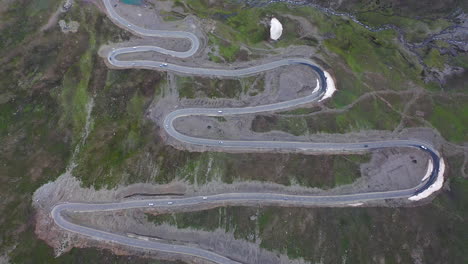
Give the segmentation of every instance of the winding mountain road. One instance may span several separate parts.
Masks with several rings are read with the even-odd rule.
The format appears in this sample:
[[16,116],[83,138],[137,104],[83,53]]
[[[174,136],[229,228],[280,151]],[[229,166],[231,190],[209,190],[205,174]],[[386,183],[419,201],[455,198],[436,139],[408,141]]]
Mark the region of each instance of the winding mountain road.
[[165,131],[172,137],[184,143],[188,144],[230,149],[280,149],[293,151],[299,149],[317,153],[360,152],[376,149],[402,147],[414,148],[428,153],[434,165],[429,177],[410,189],[340,195],[312,196],[282,194],[278,193],[225,193],[215,195],[165,199],[135,200],[113,203],[98,204],[78,203],[64,203],[55,205],[51,213],[52,217],[57,225],[66,230],[98,240],[102,240],[128,246],[195,257],[221,264],[240,263],[210,251],[199,248],[156,241],[148,241],[107,232],[75,224],[67,220],[62,213],[66,211],[75,212],[86,212],[119,210],[135,208],[179,208],[204,204],[227,205],[244,205],[254,203],[264,205],[307,206],[322,206],[343,205],[376,200],[409,198],[424,192],[434,184],[438,177],[442,177],[439,172],[442,162],[438,151],[429,144],[416,140],[386,140],[352,143],[322,143],[283,141],[218,140],[194,137],[180,133],[174,128],[173,121],[184,116],[218,116],[248,114],[269,111],[281,110],[316,101],[322,98],[327,89],[327,79],[324,71],[312,61],[304,58],[288,58],[247,68],[235,69],[215,69],[185,66],[156,61],[138,60],[127,61],[118,59],[119,55],[137,52],[153,51],[180,58],[186,58],[195,54],[199,48],[200,44],[198,38],[191,32],[154,30],[142,28],[129,22],[117,14],[113,8],[110,0],[103,0],[109,17],[117,24],[139,35],[187,39],[191,42],[191,47],[188,51],[182,52],[173,51],[154,46],[143,46],[119,48],[111,50],[107,57],[109,63],[116,67],[123,68],[148,68],[195,75],[233,77],[252,75],[280,67],[297,64],[302,64],[311,67],[317,74],[317,88],[308,96],[288,101],[265,105],[241,108],[191,108],[175,110],[167,115],[163,122]]

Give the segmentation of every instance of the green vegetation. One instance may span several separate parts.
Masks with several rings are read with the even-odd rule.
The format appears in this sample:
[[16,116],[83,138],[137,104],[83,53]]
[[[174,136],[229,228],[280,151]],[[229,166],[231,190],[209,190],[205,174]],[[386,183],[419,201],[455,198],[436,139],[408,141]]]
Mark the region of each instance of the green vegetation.
[[306,134],[308,131],[307,123],[305,119],[301,118],[280,118],[278,122],[277,126],[275,130],[287,131],[292,134],[297,136]]
[[57,8],[60,3],[58,0],[40,0],[31,2],[26,0],[19,0],[7,5],[7,10],[1,13],[0,20],[4,27],[2,27],[0,37],[0,49],[5,50],[21,43],[37,31],[39,27],[47,22],[48,14]]
[[[355,131],[372,129],[381,130],[393,130],[399,123],[401,116],[380,99],[378,98],[372,97],[354,106],[347,112],[335,116],[335,120],[337,128],[337,131],[341,133]],[[315,127],[314,123],[318,117],[314,116],[311,121],[309,118],[309,126]],[[324,127],[318,131],[323,131]]]
[[254,8],[244,9],[240,11],[234,16],[230,16],[227,20],[227,25],[234,29],[238,32],[237,39],[243,43],[252,44],[258,43],[264,40],[268,39],[269,35],[268,31],[266,27],[259,26],[258,22],[264,17],[265,17],[265,13],[264,9]]
[[[219,228],[234,233],[235,238],[255,242],[261,241],[260,246],[269,250],[286,254],[292,258],[304,258],[307,262],[320,260],[329,263],[340,263],[344,256],[352,263],[373,263],[376,257],[390,263],[398,259],[403,262],[412,262],[413,248],[419,246],[424,253],[421,257],[423,262],[444,262],[449,263],[466,262],[468,259],[464,249],[467,242],[466,236],[462,235],[468,232],[464,219],[468,216],[468,181],[458,176],[450,184],[451,191],[439,195],[432,204],[413,208],[316,208],[312,209],[298,208],[279,208],[275,207],[261,208],[239,207],[225,207],[206,210],[202,212],[192,212],[155,216],[147,214],[148,220],[157,224],[165,223],[182,228],[191,228],[209,231]],[[434,247],[446,245],[444,252],[433,252]],[[367,243],[370,236],[374,237],[372,243]],[[447,224],[441,226],[440,220]]]
[[273,118],[266,118],[263,116],[257,116],[252,123],[252,130],[258,132],[265,132],[275,130],[285,131],[294,135],[303,135],[307,133],[317,133],[321,132],[332,133],[344,133],[371,129],[380,130],[393,130],[400,123],[401,115],[379,98],[375,97],[368,97],[344,112],[338,113],[322,113],[314,115],[297,117],[295,116],[281,116]]
[[346,156],[340,156],[340,158],[335,159],[333,165],[334,186],[344,185],[353,183],[355,180],[361,176],[360,167],[361,164],[370,161],[370,155],[350,155]]
[[439,51],[436,49],[430,49],[430,50],[426,56],[425,55],[424,62],[425,64],[430,67],[436,68],[440,70],[442,70],[444,66],[444,60],[443,56],[441,56]]
[[[369,155],[317,156],[293,154],[256,154],[194,153],[177,150],[164,144],[154,123],[144,117],[149,105],[163,95],[166,82],[164,75],[144,70],[109,70],[97,55],[97,50],[102,44],[127,40],[130,34],[122,31],[92,5],[77,3],[71,11],[61,15],[61,19],[79,21],[80,27],[78,33],[63,35],[56,26],[45,32],[38,32],[61,2],[53,0],[25,1],[7,2],[0,16],[0,56],[3,60],[0,66],[0,188],[4,201],[1,207],[0,221],[1,253],[10,249],[11,263],[42,263],[125,262],[146,263],[147,259],[114,256],[110,252],[91,249],[75,249],[55,259],[52,249],[34,235],[34,210],[31,206],[32,194],[38,187],[60,175],[68,163],[73,149],[83,132],[87,104],[94,98],[91,131],[77,158],[78,166],[73,173],[87,186],[107,188],[139,182],[167,183],[177,178],[197,185],[214,180],[230,183],[235,181],[252,180],[326,188],[350,183],[360,176],[359,165],[369,160]],[[169,223],[181,228],[191,227],[206,230],[222,229],[234,233],[235,237],[261,243],[262,247],[315,262],[339,263],[345,255],[348,262],[371,263],[382,259],[386,262],[413,262],[411,249],[420,249],[423,262],[448,263],[468,263],[466,252],[468,182],[458,174],[465,156],[458,155],[456,159],[448,155],[450,190],[445,190],[430,204],[415,208],[306,209],[302,208],[223,208],[194,213],[147,217],[156,223]],[[211,54],[212,61],[227,62],[256,59],[255,55],[245,53],[243,47],[265,49],[300,44],[313,45],[336,77],[339,91],[325,106],[343,109],[367,92],[386,89],[398,91],[422,84],[420,67],[415,59],[400,47],[392,30],[372,33],[345,19],[325,15],[311,8],[293,8],[284,4],[274,4],[264,8],[245,8],[230,1],[189,0],[186,7],[181,0],[175,4],[201,17],[217,19],[217,27],[210,40],[221,57]],[[375,96],[362,100],[346,111],[333,114],[308,115],[313,109],[292,110],[282,114],[305,116],[267,119],[259,129],[281,129],[296,134],[323,132],[346,132],[367,129],[393,130],[400,121],[399,113],[409,99],[401,95],[393,98],[384,96],[391,106]],[[458,143],[467,141],[468,132],[465,121],[468,111],[463,89],[455,89],[456,95],[439,88],[424,92],[410,113],[410,121],[420,127],[425,118],[449,140]],[[242,94],[256,95],[264,90],[265,79],[261,76],[235,80],[177,77],[180,96],[187,98],[238,98]],[[412,40],[421,38],[423,32],[434,32],[445,26],[446,20],[414,22],[389,13],[388,21],[400,22]],[[434,49],[427,52],[425,64],[439,69],[443,62],[467,68],[467,56],[448,57]],[[258,26],[271,15],[275,15],[285,23],[285,34],[280,41],[267,44],[267,26]],[[298,22],[282,14],[293,14],[308,19],[317,30],[317,38],[298,38]],[[385,23],[382,17],[366,14],[377,23]],[[177,19],[173,12],[166,14],[166,20]],[[423,112],[422,117],[416,118],[415,110]],[[459,87],[465,88],[463,78]],[[446,44],[436,43],[440,48]]]
[[265,74],[258,74],[260,75],[249,77],[241,78],[240,81],[242,87],[242,91],[244,94],[248,94],[250,96],[254,96],[259,94],[263,92],[265,88]]
[[432,123],[431,124],[437,128],[447,140],[454,142],[460,143],[468,141],[468,123],[466,120],[468,116],[468,105],[466,102],[466,97],[463,97],[458,100],[445,102],[441,100],[435,101],[432,112],[428,120]]
[[255,233],[256,225],[256,221],[250,220],[250,216],[255,216],[257,209],[253,208],[231,207],[222,207],[198,212],[176,213],[164,215],[156,215],[146,214],[148,221],[152,222],[158,225],[165,223],[175,226],[181,229],[190,228],[207,231],[213,231],[220,228],[226,232],[233,232],[235,238],[247,240],[255,242],[255,235],[251,235]]
[[178,76],[176,79],[177,85],[179,92],[179,96],[183,98],[188,98],[192,99],[201,97],[216,98],[238,98],[242,91],[242,87],[240,81],[237,79],[217,79],[213,78],[191,77],[185,77]]
[[[236,60],[236,57],[240,50],[240,46],[237,45],[230,42],[228,42],[219,38],[212,34],[209,34],[209,45],[214,45],[218,48],[219,54],[224,60],[228,62],[232,62]],[[212,54],[211,60],[215,62],[221,62],[219,58],[213,55]]]
[[468,68],[468,54],[459,54],[459,55],[455,57],[452,59],[455,65],[461,67]]
[[347,23],[340,19],[338,26],[332,31],[337,37],[325,41],[325,46],[332,52],[340,55],[358,78],[363,81],[364,73],[368,72],[377,73],[382,76],[388,89],[400,90],[404,88],[403,84],[410,80],[421,84],[419,77],[421,72],[421,67],[415,59],[401,49],[394,41],[396,37],[396,33],[389,30],[376,33],[370,32],[356,24],[352,23]]
[[80,177],[84,184],[88,186],[92,184],[95,188],[112,187],[122,182],[122,175],[132,175],[127,181],[132,182],[138,181],[139,176],[135,170],[125,169],[128,165],[144,158],[145,152],[153,146],[149,143],[156,137],[153,125],[147,120],[142,119],[146,109],[158,89],[160,76],[150,71],[108,71],[106,79],[102,79],[104,83],[100,84],[104,87],[96,96],[93,119],[94,127],[80,153],[78,165],[74,172],[76,176]]
[[96,85],[104,65],[96,59],[96,51],[103,39],[125,39],[125,35],[115,27],[109,29],[110,22],[105,22],[93,6],[78,6],[65,15],[65,19],[75,19],[81,23],[78,33],[64,36],[57,26],[44,33],[39,32],[39,28],[46,22],[50,14],[56,10],[59,1],[16,1],[11,4],[5,3],[8,15],[1,14],[2,26],[0,41],[2,62],[0,73],[0,144],[3,148],[0,157],[3,163],[0,167],[1,183],[0,190],[6,199],[1,208],[2,213],[0,219],[1,232],[0,236],[2,241],[0,248],[1,254],[5,253],[11,257],[11,263],[78,263],[105,260],[117,263],[128,261],[127,257],[116,257],[107,252],[91,249],[74,250],[56,259],[52,249],[34,236],[34,210],[31,206],[32,194],[38,187],[53,180],[63,172],[76,142],[83,130],[86,106],[93,91],[102,88]]
[[[89,98],[87,94],[87,90],[91,76],[91,72],[93,64],[92,61],[92,52],[95,50],[92,49],[83,54],[79,62],[68,69],[63,79],[62,86],[62,91],[60,95],[61,105],[63,110],[63,114],[60,123],[64,124],[64,126],[69,126],[73,130],[73,134],[77,137],[79,137],[85,125]],[[90,45],[95,46],[94,40]],[[76,144],[77,138],[73,138]]]
[[416,112],[422,113],[425,119],[441,133],[444,138],[455,143],[460,143],[468,141],[468,124],[465,120],[468,113],[468,106],[466,102],[466,96],[462,95],[459,95],[455,98],[447,96],[435,96],[431,97],[427,95],[417,100],[412,108],[412,114],[416,116]]
[[386,24],[390,24],[398,26],[400,28],[402,28],[408,41],[413,42],[420,42],[424,40],[428,35],[438,32],[446,28],[451,24],[448,20],[444,18],[436,19],[418,19],[406,17],[395,15],[390,15],[377,12],[362,12],[364,13],[359,13],[358,18],[362,22],[375,27],[381,26]]
[[179,21],[185,18],[185,16],[179,13],[175,12],[159,11],[159,13],[164,21],[170,22],[175,21]]

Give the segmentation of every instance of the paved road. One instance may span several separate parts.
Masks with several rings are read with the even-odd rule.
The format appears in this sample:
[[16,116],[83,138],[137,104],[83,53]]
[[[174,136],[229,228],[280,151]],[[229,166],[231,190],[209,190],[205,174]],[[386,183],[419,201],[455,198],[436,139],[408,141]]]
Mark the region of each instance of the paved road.
[[326,90],[326,78],[323,71],[312,61],[302,58],[293,58],[280,60],[247,68],[237,69],[215,69],[190,67],[161,62],[140,60],[132,61],[118,60],[118,55],[136,52],[154,51],[181,58],[192,56],[199,48],[199,40],[193,33],[178,31],[165,31],[144,29],[128,22],[117,14],[112,7],[110,0],[103,0],[109,15],[114,22],[140,35],[189,39],[192,48],[185,52],[177,52],[153,46],[144,46],[121,48],[110,51],[108,55],[108,60],[112,65],[122,68],[143,67],[196,75],[235,77],[251,75],[288,65],[301,64],[311,67],[317,74],[318,78],[317,82],[318,88],[308,96],[288,101],[254,107],[236,108],[192,108],[176,110],[166,116],[164,122],[164,128],[168,134],[178,140],[187,144],[221,147],[227,149],[276,149],[295,150],[299,149],[317,153],[356,152],[368,151],[373,149],[403,147],[415,148],[430,154],[434,167],[429,178],[412,188],[402,190],[349,194],[350,195],[316,196],[291,195],[276,193],[228,193],[206,196],[179,198],[171,198],[131,201],[101,204],[73,203],[56,204],[51,213],[57,225],[71,232],[82,234],[95,239],[108,241],[124,245],[146,249],[197,257],[216,263],[230,264],[238,262],[210,251],[194,247],[175,245],[157,241],[147,241],[118,234],[110,233],[74,224],[62,216],[63,211],[83,212],[102,211],[155,207],[155,208],[170,207],[176,210],[181,207],[194,206],[206,203],[221,205],[244,205],[253,203],[265,205],[274,205],[280,203],[287,206],[318,206],[343,205],[366,201],[389,199],[407,198],[426,190],[436,179],[439,169],[439,153],[429,144],[415,140],[387,140],[352,143],[320,143],[283,141],[217,140],[193,137],[178,132],[173,125],[174,120],[180,117],[196,115],[215,116],[235,115],[280,110],[319,100],[324,94]]

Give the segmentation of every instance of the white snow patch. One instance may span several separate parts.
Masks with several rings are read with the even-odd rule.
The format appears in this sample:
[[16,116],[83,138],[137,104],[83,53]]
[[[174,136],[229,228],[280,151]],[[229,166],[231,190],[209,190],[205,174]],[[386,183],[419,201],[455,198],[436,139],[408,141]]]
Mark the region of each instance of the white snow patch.
[[328,72],[324,71],[325,79],[326,77],[326,82],[327,86],[326,91],[324,95],[319,101],[319,102],[325,99],[329,98],[333,95],[336,90],[335,84],[332,77],[331,76]]
[[350,206],[355,207],[363,205],[363,203],[351,203],[353,204],[348,204],[348,206]]
[[428,166],[425,176],[422,178],[421,182],[425,181],[428,177],[429,178],[430,175],[433,169],[433,164],[432,159],[429,159]]
[[313,93],[319,92],[318,91],[320,87],[318,79],[316,79],[316,86],[312,92]]
[[273,17],[271,20],[270,25],[270,38],[274,40],[278,40],[282,34],[283,29],[282,25],[279,21],[279,20]]
[[439,170],[436,181],[430,186],[425,190],[417,195],[413,196],[407,199],[414,201],[420,200],[426,198],[432,194],[433,193],[441,189],[443,185],[444,177],[445,165],[442,158],[440,160]]

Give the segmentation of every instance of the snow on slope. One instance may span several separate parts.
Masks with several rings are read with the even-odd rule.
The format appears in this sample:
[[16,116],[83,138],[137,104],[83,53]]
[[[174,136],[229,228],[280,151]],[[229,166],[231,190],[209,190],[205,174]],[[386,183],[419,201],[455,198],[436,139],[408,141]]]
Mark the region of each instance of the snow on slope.
[[282,25],[279,21],[279,20],[273,17],[271,20],[270,25],[270,38],[274,40],[278,40],[282,34],[283,29]]
[[426,198],[432,194],[433,193],[441,189],[443,185],[444,177],[445,165],[443,160],[441,157],[440,162],[439,170],[436,181],[424,191],[418,194],[407,199],[414,201],[417,201]]

